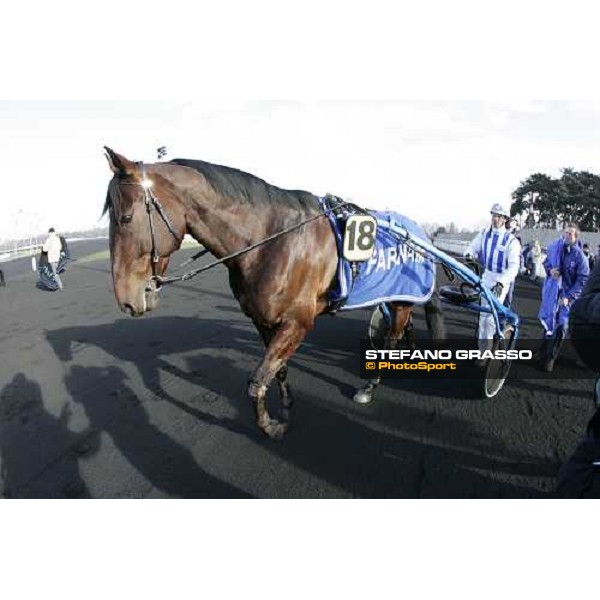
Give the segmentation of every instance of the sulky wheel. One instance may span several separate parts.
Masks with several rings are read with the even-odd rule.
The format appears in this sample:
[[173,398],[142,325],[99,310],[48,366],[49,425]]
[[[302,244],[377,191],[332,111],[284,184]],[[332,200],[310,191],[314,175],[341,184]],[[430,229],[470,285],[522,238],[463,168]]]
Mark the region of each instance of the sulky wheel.
[[[483,370],[483,380],[480,384],[482,393],[485,398],[491,398],[497,395],[502,388],[506,380],[512,362],[509,358],[505,360],[488,360]],[[514,330],[511,325],[506,325],[504,329],[502,338],[495,337],[493,344],[492,350],[495,351],[499,349],[504,350],[512,349],[513,344]]]
[[368,337],[372,348],[378,350],[385,348],[385,342],[390,329],[390,321],[389,312],[385,315],[383,306],[379,304],[373,311],[370,318],[368,330]]

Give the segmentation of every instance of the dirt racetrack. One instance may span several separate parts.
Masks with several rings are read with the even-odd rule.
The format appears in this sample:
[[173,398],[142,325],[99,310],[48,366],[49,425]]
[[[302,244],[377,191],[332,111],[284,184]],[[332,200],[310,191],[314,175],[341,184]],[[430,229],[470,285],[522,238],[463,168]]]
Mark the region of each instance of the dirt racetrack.
[[[46,292],[36,289],[28,259],[2,265],[8,285],[0,290],[0,494],[17,498],[92,497],[97,498],[196,497],[552,497],[557,469],[576,445],[592,412],[591,379],[563,381],[510,380],[497,398],[490,400],[465,399],[459,384],[444,386],[438,382],[396,380],[381,387],[373,404],[359,407],[349,399],[358,384],[358,340],[365,335],[368,310],[322,317],[290,365],[290,379],[296,398],[290,431],[282,442],[272,442],[258,431],[246,392],[247,380],[262,351],[258,336],[230,293],[223,266],[164,291],[160,309],[139,320],[119,313],[112,294],[106,240],[72,244],[73,261],[64,275],[65,292]],[[519,279],[514,305],[524,321],[523,335],[535,337],[540,286]],[[445,313],[448,330],[455,334],[472,326],[472,315],[447,309]],[[423,310],[416,310],[417,337],[424,328]],[[178,264],[191,250],[175,255],[172,264]],[[273,388],[269,399],[279,400]]]

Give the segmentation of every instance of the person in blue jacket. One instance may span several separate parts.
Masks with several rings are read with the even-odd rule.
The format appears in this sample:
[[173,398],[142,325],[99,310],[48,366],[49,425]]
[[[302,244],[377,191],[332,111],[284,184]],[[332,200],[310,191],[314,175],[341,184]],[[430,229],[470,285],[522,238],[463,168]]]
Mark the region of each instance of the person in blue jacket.
[[559,471],[557,479],[557,493],[559,497],[574,498],[600,498],[600,261],[592,272],[580,297],[573,305],[570,317],[570,335],[574,348],[583,362],[598,375],[592,394],[596,411],[588,423],[585,435],[571,456]]
[[553,370],[554,364],[567,333],[569,316],[572,304],[580,296],[585,283],[589,276],[589,264],[582,250],[579,242],[580,230],[576,224],[568,224],[560,238],[547,247],[547,256],[543,264],[547,276],[542,291],[542,300],[538,316],[544,329],[544,337],[538,353],[540,360],[545,371],[549,372]]

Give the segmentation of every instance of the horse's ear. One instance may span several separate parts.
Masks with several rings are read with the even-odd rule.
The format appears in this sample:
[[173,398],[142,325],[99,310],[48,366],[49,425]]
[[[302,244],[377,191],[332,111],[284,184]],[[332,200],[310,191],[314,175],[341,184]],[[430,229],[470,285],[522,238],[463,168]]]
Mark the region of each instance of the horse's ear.
[[111,149],[105,146],[105,154],[112,172],[116,174],[133,174],[136,169],[136,164],[123,156],[115,152]]

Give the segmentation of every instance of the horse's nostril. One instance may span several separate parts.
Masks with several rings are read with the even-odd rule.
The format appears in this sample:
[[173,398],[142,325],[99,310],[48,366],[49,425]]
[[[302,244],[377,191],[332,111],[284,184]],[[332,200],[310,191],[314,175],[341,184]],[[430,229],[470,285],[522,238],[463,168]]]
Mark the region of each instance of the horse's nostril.
[[122,311],[125,312],[129,312],[129,313],[132,317],[135,313],[134,309],[132,305],[128,303],[124,303],[122,306]]

